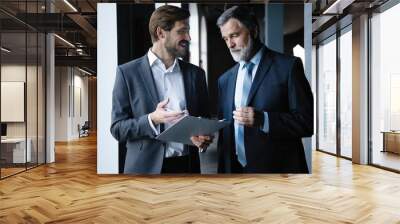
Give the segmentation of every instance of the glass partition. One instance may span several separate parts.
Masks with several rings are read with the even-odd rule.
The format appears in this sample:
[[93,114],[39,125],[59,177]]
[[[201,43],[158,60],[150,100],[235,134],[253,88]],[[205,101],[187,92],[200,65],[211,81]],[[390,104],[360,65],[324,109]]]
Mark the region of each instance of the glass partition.
[[339,39],[340,43],[340,103],[340,154],[345,157],[352,158],[352,36],[351,25],[342,31]]
[[37,83],[38,69],[38,47],[37,49],[38,41],[38,34],[35,32],[28,32],[27,35],[27,53],[28,51],[27,60],[27,96],[26,100],[27,120],[27,150],[30,151],[27,166],[29,168],[37,165],[37,159],[38,155],[37,150],[38,149],[37,138],[38,106],[38,101],[37,103],[38,93]]
[[26,162],[30,162],[31,151],[27,150],[26,133],[26,84],[27,68],[26,63],[27,59],[26,42],[26,32],[10,33],[3,32],[1,36],[2,55],[1,60],[1,104],[0,108],[1,112],[1,121],[3,128],[1,143],[1,160],[2,162],[1,169],[2,178],[22,171],[26,169]]
[[394,27],[398,27],[398,21],[400,21],[400,4],[399,4],[381,13],[372,15],[371,22],[372,35],[371,40],[371,106],[371,128],[372,152],[371,156],[372,164],[396,170],[400,170],[400,102],[399,98],[400,92],[400,64],[398,61],[398,55],[400,47],[399,38],[400,40],[400,32]]
[[336,154],[336,135],[337,130],[336,115],[336,98],[337,94],[336,83],[337,78],[336,67],[336,37],[335,35],[320,44],[317,51],[318,55],[318,129],[318,149],[324,151],[331,153]]
[[45,1],[31,1],[26,5],[27,1],[11,2],[5,2],[1,1],[0,7],[11,8],[15,9],[16,15],[0,12],[0,35],[1,55],[0,59],[1,103],[0,107],[1,115],[0,173],[0,178],[4,178],[11,175],[21,172],[45,162],[45,61],[46,57],[45,46],[46,45],[45,34],[18,19],[26,16],[25,12],[32,13],[40,13],[44,12],[44,5]]
[[46,80],[45,76],[46,56],[46,49],[45,47],[46,43],[45,34],[39,32],[38,37],[38,62],[37,69],[38,67],[37,82],[37,95],[38,93],[37,99],[38,103],[37,108],[37,127],[38,131],[37,140],[37,154],[38,152],[37,160],[38,164],[44,164],[46,159],[45,142],[45,110],[46,112],[45,106],[46,106],[45,102],[46,96],[45,97],[46,91],[46,86],[45,82]]

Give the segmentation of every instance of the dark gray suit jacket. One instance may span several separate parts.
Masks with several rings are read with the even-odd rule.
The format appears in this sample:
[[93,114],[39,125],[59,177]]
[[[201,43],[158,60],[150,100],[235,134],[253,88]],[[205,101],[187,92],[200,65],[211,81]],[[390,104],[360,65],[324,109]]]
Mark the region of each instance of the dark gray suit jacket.
[[[148,121],[147,115],[154,111],[157,105],[162,99],[159,99],[149,62],[147,55],[122,65],[117,68],[117,73],[113,91],[111,134],[120,142],[126,142],[127,151],[125,162],[124,173],[143,174],[158,174],[161,172],[166,146],[164,143],[155,139],[155,135]],[[187,108],[190,115],[196,116],[209,117],[208,93],[205,78],[205,73],[201,68],[186,62],[179,60],[179,64],[183,76],[185,93]],[[198,149],[194,147],[184,146],[189,150],[191,170],[194,173],[200,173],[200,164],[199,160]]]
[[[313,133],[313,95],[309,84],[304,73],[302,61],[298,58],[281,54],[264,47],[264,52],[255,76],[247,100],[247,106],[253,107],[257,110],[268,112],[269,122],[269,133],[265,133],[258,128],[244,127],[244,140],[247,163],[246,172],[255,173],[308,173],[308,169],[301,137],[311,137]],[[233,121],[232,115],[234,108],[234,101],[236,78],[240,64],[236,64],[219,78],[218,86],[219,92],[219,118]],[[233,123],[220,131],[218,146],[219,160],[218,169],[219,173],[232,173],[232,165],[235,155],[234,127]]]

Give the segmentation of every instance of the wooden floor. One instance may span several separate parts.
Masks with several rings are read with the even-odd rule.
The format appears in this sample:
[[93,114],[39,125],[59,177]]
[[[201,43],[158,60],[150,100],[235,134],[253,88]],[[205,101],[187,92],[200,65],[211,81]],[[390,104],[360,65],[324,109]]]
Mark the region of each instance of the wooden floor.
[[21,168],[19,167],[17,168],[1,168],[1,177],[3,178],[17,173],[25,171],[26,169],[25,167]]
[[56,163],[39,167],[0,181],[0,223],[173,223],[325,223],[400,223],[400,175],[368,166],[353,165],[350,161],[336,158],[319,152],[313,153],[313,175],[279,175],[175,176],[101,176],[96,174],[96,138],[90,137],[82,140],[65,144],[56,144]]
[[379,150],[375,150],[373,153],[373,163],[379,165],[393,169],[398,170],[400,170],[400,154],[398,154],[390,152],[383,152]]

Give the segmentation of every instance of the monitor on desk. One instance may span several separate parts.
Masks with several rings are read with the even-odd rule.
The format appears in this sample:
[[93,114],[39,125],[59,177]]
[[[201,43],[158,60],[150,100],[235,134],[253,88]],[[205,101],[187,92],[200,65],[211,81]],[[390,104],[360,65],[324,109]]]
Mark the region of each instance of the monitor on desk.
[[5,123],[1,123],[1,137],[4,138],[7,136],[7,124]]

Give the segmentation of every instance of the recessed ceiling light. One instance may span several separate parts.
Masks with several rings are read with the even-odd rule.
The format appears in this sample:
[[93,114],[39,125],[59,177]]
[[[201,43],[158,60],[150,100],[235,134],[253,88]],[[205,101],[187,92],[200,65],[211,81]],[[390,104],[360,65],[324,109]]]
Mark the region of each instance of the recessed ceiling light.
[[53,35],[65,43],[73,48],[75,48],[75,45],[74,45],[70,42],[60,36],[56,34]]
[[64,1],[73,11],[78,12],[78,11],[68,0],[64,0]]
[[327,8],[322,14],[342,14],[344,9],[354,2],[354,0],[337,0]]
[[78,67],[78,71],[79,70],[84,73],[90,76],[93,75],[87,71],[82,69]]
[[1,51],[3,51],[7,53],[10,53],[12,51],[4,47],[1,47]]

